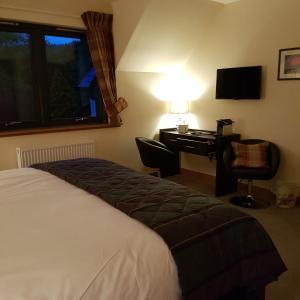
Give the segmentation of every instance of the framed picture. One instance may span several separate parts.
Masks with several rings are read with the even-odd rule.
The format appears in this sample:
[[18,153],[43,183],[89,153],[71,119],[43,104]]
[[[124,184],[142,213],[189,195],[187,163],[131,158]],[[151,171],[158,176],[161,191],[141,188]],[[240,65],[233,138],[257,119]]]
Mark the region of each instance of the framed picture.
[[300,48],[289,48],[287,49],[280,49],[279,52],[278,75],[278,80],[300,80]]

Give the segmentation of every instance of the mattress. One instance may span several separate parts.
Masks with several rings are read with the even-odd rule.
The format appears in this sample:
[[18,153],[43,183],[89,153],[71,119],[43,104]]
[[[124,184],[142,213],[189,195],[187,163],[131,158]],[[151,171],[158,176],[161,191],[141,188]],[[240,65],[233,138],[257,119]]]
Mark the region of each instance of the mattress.
[[0,171],[0,299],[7,300],[80,300],[122,300],[144,299],[179,300],[180,294],[176,265],[171,253],[163,239],[155,232],[140,222],[128,216],[101,199],[47,172],[30,168]]

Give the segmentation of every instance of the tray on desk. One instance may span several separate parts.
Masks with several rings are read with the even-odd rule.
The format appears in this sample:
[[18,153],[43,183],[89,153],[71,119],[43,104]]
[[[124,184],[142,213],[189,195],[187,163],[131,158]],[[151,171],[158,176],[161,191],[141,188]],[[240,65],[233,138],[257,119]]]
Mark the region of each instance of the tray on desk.
[[198,136],[208,135],[211,136],[213,135],[214,136],[218,134],[214,131],[202,130],[191,130],[187,132],[187,134]]

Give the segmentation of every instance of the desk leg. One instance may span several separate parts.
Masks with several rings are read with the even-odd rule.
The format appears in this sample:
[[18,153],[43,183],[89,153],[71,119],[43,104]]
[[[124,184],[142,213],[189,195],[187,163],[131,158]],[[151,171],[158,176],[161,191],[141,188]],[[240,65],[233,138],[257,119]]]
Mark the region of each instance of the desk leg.
[[176,155],[176,163],[174,165],[174,169],[173,167],[174,174],[179,174],[180,172],[180,168],[181,164],[180,159],[180,152],[178,151],[174,151],[174,152]]
[[215,196],[222,196],[231,193],[235,192],[237,189],[237,178],[234,176],[228,173],[224,165],[223,160],[223,149],[221,151],[216,152],[217,158],[216,174],[215,191]]

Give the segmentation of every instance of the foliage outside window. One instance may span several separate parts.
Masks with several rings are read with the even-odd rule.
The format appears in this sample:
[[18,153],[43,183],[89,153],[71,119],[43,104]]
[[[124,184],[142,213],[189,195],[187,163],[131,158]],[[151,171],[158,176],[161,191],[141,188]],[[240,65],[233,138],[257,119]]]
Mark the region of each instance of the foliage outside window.
[[46,26],[23,23],[0,22],[0,131],[28,128],[33,128],[92,123],[107,123],[107,118],[91,60],[84,31],[62,29]]

